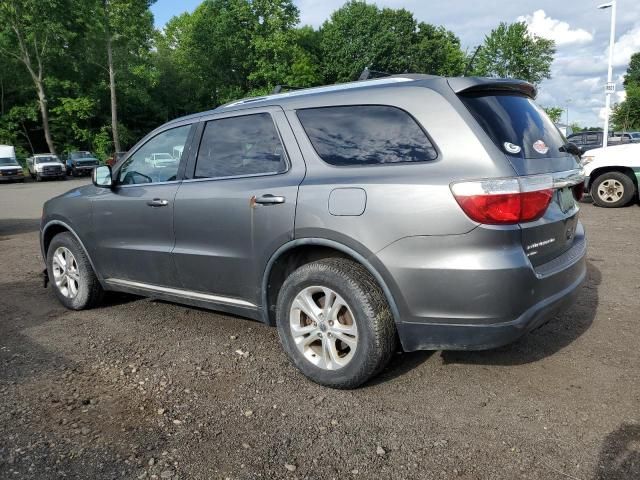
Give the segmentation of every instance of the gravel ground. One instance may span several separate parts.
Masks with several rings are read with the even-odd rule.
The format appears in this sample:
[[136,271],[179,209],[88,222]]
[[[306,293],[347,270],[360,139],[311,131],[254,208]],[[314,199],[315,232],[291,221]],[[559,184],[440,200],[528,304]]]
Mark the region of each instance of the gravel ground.
[[84,312],[67,312],[42,285],[37,229],[41,198],[69,188],[72,182],[0,186],[0,250],[0,479],[90,478],[273,479],[459,478],[464,479],[640,479],[640,279],[637,249],[640,236],[640,206],[607,211],[584,203],[581,214],[589,235],[589,274],[576,304],[566,313],[512,346],[484,352],[425,352],[397,355],[382,376],[357,391],[332,391],[308,382],[290,366],[280,348],[275,329],[236,317],[128,296],[114,296],[101,308]]

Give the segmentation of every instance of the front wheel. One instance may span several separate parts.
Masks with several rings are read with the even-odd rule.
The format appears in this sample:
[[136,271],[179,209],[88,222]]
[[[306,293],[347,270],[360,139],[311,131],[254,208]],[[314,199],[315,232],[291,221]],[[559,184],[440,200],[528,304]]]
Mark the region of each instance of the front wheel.
[[636,194],[636,188],[631,178],[622,172],[614,171],[601,174],[595,179],[590,190],[591,195],[595,203],[599,206],[607,208],[612,208],[621,207],[627,205]]
[[103,295],[103,290],[83,249],[71,233],[65,232],[57,235],[52,240],[47,253],[47,265],[48,275],[58,299],[66,307],[73,310],[80,310],[92,308],[99,303]]
[[374,376],[385,367],[394,351],[396,343],[396,336],[394,320],[383,293],[371,275],[364,267],[350,260],[339,258],[331,258],[302,265],[286,279],[278,295],[276,319],[281,343],[290,360],[306,377],[319,384],[334,388],[356,388]]

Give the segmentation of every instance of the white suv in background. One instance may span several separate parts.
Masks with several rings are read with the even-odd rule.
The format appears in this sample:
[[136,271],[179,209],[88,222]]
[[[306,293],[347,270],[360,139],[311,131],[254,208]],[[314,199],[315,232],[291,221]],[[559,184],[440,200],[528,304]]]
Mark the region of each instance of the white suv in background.
[[589,193],[596,204],[600,206],[612,208],[625,206],[631,202],[638,199],[638,186],[640,182],[640,144],[633,143],[614,146],[610,146],[605,149],[601,148],[590,150],[584,154],[581,160],[585,176],[585,191]]

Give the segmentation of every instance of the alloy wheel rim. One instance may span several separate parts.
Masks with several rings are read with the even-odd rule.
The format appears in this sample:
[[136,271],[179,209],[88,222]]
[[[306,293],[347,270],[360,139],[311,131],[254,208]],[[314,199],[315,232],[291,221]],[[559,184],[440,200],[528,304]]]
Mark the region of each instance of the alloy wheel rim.
[[601,200],[607,203],[612,203],[616,202],[622,198],[624,194],[624,187],[620,181],[613,179],[607,179],[601,183],[598,187],[598,195]]
[[76,259],[70,250],[65,247],[58,247],[55,251],[53,255],[52,267],[55,285],[63,296],[71,299],[76,297],[78,293],[80,284],[80,276]]
[[358,336],[357,325],[350,307],[342,297],[330,288],[319,286],[310,286],[301,291],[294,299],[290,311],[290,330],[297,349],[313,365],[324,370],[336,370],[344,367],[353,359],[358,343]]

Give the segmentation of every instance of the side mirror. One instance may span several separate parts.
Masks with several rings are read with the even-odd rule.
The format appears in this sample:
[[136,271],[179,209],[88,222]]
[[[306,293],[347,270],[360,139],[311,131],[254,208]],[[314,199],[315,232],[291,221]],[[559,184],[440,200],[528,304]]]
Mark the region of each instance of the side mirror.
[[92,174],[92,180],[94,185],[98,187],[105,188],[111,188],[112,184],[112,174],[111,167],[107,165],[99,166],[93,169]]

